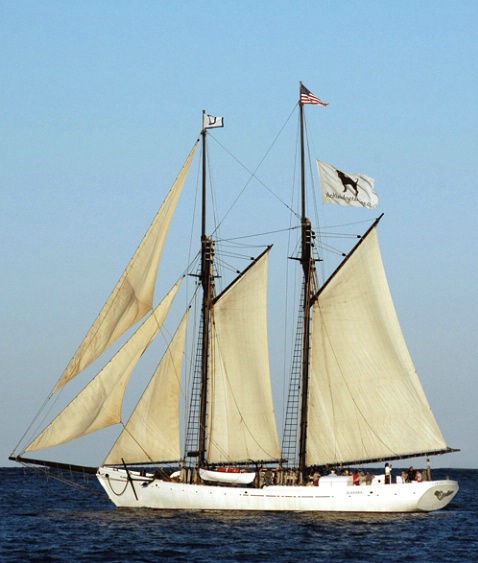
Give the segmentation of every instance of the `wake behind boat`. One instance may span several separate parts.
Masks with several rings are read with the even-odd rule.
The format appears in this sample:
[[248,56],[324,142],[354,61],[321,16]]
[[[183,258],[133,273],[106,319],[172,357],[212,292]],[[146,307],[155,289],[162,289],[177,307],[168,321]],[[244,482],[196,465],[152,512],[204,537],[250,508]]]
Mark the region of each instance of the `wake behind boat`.
[[[49,425],[9,458],[20,462],[61,468],[65,464],[29,458],[30,452],[55,447],[83,437],[118,423],[124,427],[101,467],[93,470],[115,506],[159,509],[386,512],[425,512],[444,508],[458,492],[458,484],[450,479],[434,481],[429,468],[424,481],[404,482],[401,476],[379,475],[372,480],[330,472],[330,468],[361,467],[369,463],[443,454],[452,451],[446,444],[423,391],[400,328],[383,267],[377,236],[378,218],[328,279],[320,286],[316,269],[315,234],[307,214],[305,177],[304,114],[305,104],[326,105],[301,84],[299,101],[301,164],[300,250],[296,260],[301,265],[303,282],[282,447],[278,436],[271,388],[267,315],[269,246],[221,292],[216,292],[216,241],[208,234],[206,155],[208,129],[223,126],[223,120],[203,113],[202,144],[202,209],[199,268],[187,272],[196,277],[202,294],[195,359],[185,434],[182,445],[180,420],[183,367],[190,305],[154,374],[127,423],[122,422],[123,397],[134,368],[152,341],[159,335],[181,284],[180,279],[154,309],[153,304],[157,272],[168,231],[196,149],[195,145],[162,206],[115,289],[52,392],[50,399],[101,356],[124,334],[145,317],[141,325],[112,358]],[[324,202],[374,209],[378,202],[371,177],[346,173],[318,160]],[[164,470],[167,463],[180,467],[173,472]]]

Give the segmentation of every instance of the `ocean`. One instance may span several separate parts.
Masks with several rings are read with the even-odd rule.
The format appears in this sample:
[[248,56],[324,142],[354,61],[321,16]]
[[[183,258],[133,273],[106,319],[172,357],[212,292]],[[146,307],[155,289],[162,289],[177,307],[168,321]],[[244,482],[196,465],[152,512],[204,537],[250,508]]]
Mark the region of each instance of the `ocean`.
[[392,514],[359,514],[293,513],[190,512],[116,509],[103,494],[93,475],[86,480],[74,475],[74,487],[31,469],[15,468],[0,468],[0,503],[1,509],[0,562],[28,562],[32,561],[61,562],[246,562],[331,562],[336,563],[362,561],[367,563],[402,562],[465,563],[478,561],[478,470],[461,469],[433,470],[433,478],[449,477],[458,480],[461,488],[457,496],[445,510],[434,513],[398,515]]

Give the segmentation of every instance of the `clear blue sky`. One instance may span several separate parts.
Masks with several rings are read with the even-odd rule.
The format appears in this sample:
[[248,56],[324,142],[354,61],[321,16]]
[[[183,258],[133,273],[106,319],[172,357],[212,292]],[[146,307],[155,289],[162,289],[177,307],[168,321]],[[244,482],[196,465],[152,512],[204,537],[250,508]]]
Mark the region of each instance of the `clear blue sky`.
[[[435,459],[435,466],[478,467],[478,304],[476,170],[478,142],[477,39],[478,3],[473,1],[250,1],[117,1],[85,0],[81,2],[4,0],[0,4],[0,122],[1,244],[0,465],[8,465],[7,457],[68,362],[148,226],[200,130],[202,110],[226,117],[226,128],[214,136],[251,169],[256,166],[293,109],[300,80],[330,105],[326,108],[307,108],[317,141],[316,156],[349,172],[363,172],[374,177],[384,219],[381,234],[382,252],[403,330],[426,392],[449,446],[461,448],[461,453]],[[264,172],[265,182],[285,199],[291,175],[279,153]],[[266,195],[258,190],[257,204],[265,203]],[[351,209],[342,216],[351,220]]]

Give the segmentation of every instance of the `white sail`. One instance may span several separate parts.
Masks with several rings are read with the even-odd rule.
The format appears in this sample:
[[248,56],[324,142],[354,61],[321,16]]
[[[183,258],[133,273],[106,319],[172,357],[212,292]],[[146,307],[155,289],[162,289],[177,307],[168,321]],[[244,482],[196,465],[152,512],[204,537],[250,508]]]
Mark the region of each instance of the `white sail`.
[[173,300],[179,288],[181,279],[173,288],[148,318],[112,359],[97,375],[24,451],[33,451],[51,447],[66,443],[121,421],[121,407],[126,386],[133,371],[141,356],[158,333],[168,313]]
[[125,463],[130,464],[158,461],[172,461],[179,460],[181,456],[180,447],[180,436],[179,417],[181,373],[188,314],[186,313],[173,339],[155,373],[124,429],[105,460],[105,464],[110,465]]
[[446,445],[424,393],[401,331],[383,267],[375,226],[358,246],[355,251],[324,287],[313,306],[313,315],[310,380],[307,465],[344,463],[351,461],[378,459],[446,449]]
[[100,356],[105,350],[152,309],[155,285],[161,256],[165,240],[197,146],[197,142],[187,159],[174,184],[137,250],[108,300],[74,356],[62,375],[54,390],[57,391]]
[[212,462],[231,462],[249,460],[268,460],[281,458],[271,391],[267,333],[267,286],[268,250],[247,270],[219,297],[213,308],[210,357],[211,367],[209,404],[207,461]]

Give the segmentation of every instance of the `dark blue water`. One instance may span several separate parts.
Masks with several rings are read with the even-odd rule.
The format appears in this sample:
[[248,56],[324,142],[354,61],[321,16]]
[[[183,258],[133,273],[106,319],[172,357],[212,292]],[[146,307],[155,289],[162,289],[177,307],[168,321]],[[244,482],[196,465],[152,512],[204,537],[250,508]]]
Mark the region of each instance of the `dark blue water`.
[[292,513],[243,513],[154,511],[150,510],[118,510],[103,496],[94,476],[85,482],[82,477],[74,478],[78,488],[57,481],[33,470],[13,469],[0,469],[0,505],[1,509],[0,548],[0,562],[42,561],[59,562],[229,562],[307,562],[316,561],[337,563],[356,561],[388,563],[397,561],[408,562],[478,562],[478,470],[435,470],[433,477],[438,478],[447,475],[458,480],[462,489],[447,509],[437,513],[401,515],[367,515]]

